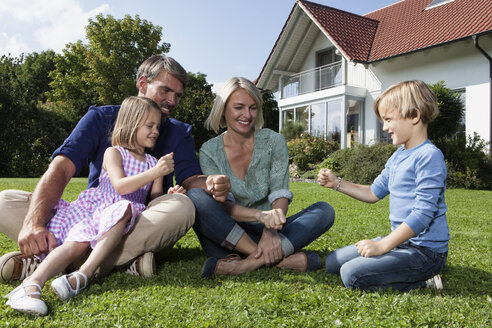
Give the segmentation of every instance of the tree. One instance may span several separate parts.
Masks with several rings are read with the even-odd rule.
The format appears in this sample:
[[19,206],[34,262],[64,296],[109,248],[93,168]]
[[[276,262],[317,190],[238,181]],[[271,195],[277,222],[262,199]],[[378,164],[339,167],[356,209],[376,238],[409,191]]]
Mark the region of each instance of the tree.
[[49,75],[51,71],[53,71],[55,67],[56,52],[49,50],[40,53],[34,52],[25,56],[23,63],[20,70],[19,80],[22,85],[24,95],[24,99],[28,102],[32,101],[36,103],[39,102],[44,103],[47,99],[46,93],[51,90],[50,85],[52,80]]
[[137,15],[133,18],[127,14],[123,19],[116,19],[112,16],[99,14],[94,20],[90,20],[86,30],[87,45],[80,41],[67,45],[63,51],[63,55],[56,59],[55,69],[51,75],[53,79],[51,86],[50,100],[59,102],[74,113],[76,121],[83,115],[91,104],[120,104],[124,98],[136,94],[136,73],[140,64],[151,55],[168,52],[170,47],[169,43],[161,42],[162,28],[142,19]]
[[263,102],[263,114],[265,123],[264,127],[271,129],[278,132],[279,126],[279,113],[278,104],[273,95],[271,91],[267,90],[267,91],[262,92]]
[[39,176],[46,168],[49,162],[51,153],[63,140],[68,135],[63,127],[67,124],[52,111],[42,109],[38,104],[43,100],[46,80],[48,71],[42,66],[46,64],[48,69],[55,53],[49,53],[34,54],[18,58],[2,57],[0,61],[0,150],[0,176],[26,176],[30,177]]
[[445,86],[444,81],[439,81],[438,83],[429,86],[436,96],[439,110],[439,113],[435,120],[428,125],[428,133],[429,139],[433,141],[436,145],[440,144],[442,140],[455,136],[460,127],[462,115],[464,110],[464,106],[459,94],[450,89]]
[[216,136],[215,131],[210,131],[205,128],[204,123],[209,114],[212,107],[215,95],[212,91],[212,85],[206,81],[206,75],[201,73],[188,73],[189,82],[187,87],[184,90],[183,96],[180,101],[178,108],[173,112],[173,116],[180,121],[190,124],[193,126],[192,132],[197,150],[201,147],[202,144],[211,138]]

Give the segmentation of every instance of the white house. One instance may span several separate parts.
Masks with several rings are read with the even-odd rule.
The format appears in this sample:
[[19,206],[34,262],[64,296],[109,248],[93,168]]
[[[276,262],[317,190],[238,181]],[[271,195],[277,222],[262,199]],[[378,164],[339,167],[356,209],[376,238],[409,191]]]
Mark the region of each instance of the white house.
[[466,112],[463,124],[466,134],[478,133],[484,140],[491,141],[491,88],[492,66],[490,55],[492,51],[492,0],[403,0],[362,16],[303,0],[297,0],[256,82],[258,87],[275,91],[280,111],[280,129],[289,119],[305,124],[306,131],[340,141],[342,147],[349,147],[355,143],[369,144],[385,138],[380,125],[373,111],[374,100],[381,92],[394,83],[405,80],[419,79],[431,84],[443,80],[446,86],[460,93],[465,101]]

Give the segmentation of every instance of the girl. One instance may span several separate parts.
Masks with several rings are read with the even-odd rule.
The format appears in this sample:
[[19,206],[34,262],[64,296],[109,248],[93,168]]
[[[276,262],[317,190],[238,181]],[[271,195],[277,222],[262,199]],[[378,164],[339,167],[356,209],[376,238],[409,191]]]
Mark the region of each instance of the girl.
[[[61,200],[56,214],[51,220],[47,227],[55,236],[59,246],[50,252],[34,273],[8,295],[7,305],[18,311],[35,315],[47,315],[47,306],[40,298],[42,288],[48,280],[63,270],[71,263],[85,254],[91,246],[93,249],[86,261],[80,266],[79,270],[55,279],[51,282],[51,288],[61,301],[74,296],[84,289],[100,265],[135,223],[135,219],[145,208],[145,200],[150,189],[150,199],[163,195],[162,178],[174,170],[173,154],[167,154],[158,160],[145,153],[145,148],[151,148],[155,145],[159,132],[161,113],[158,105],[150,99],[143,97],[129,97],[123,101],[116,121],[111,140],[113,147],[109,147],[105,152],[98,187],[88,189],[82,192],[74,203],[69,203]],[[181,186],[171,187],[168,193],[185,192]]]
[[375,203],[390,193],[390,209],[391,233],[383,238],[379,237],[372,240],[362,240],[352,245],[336,250],[326,257],[326,268],[329,273],[340,274],[345,287],[365,290],[384,289],[391,288],[404,291],[420,287],[428,287],[443,288],[439,274],[445,266],[448,249],[449,231],[446,216],[447,207],[444,200],[446,176],[446,167],[442,152],[427,139],[427,125],[438,115],[436,97],[423,81],[407,81],[391,86],[375,100],[374,110],[378,118],[384,122],[383,130],[387,131],[395,145],[402,145],[388,160],[383,171],[374,181],[370,187],[356,184],[337,178],[331,170],[323,169],[319,172],[318,181],[321,186],[332,188],[356,199],[370,203]]

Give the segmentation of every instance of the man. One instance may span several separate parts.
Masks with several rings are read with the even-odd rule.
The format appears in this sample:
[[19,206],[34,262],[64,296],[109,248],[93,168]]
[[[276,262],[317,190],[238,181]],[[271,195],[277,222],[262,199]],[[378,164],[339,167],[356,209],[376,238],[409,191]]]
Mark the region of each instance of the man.
[[[38,183],[33,193],[16,190],[7,190],[0,192],[0,231],[18,243],[20,252],[12,252],[0,257],[0,281],[22,280],[33,272],[39,263],[34,256],[50,251],[57,246],[54,235],[45,228],[56,210],[56,206],[71,178],[89,163],[90,168],[88,187],[97,186],[105,149],[110,146],[110,134],[120,106],[91,106],[88,111],[65,141],[53,154],[52,161]],[[154,149],[149,152],[157,158],[169,153],[174,153],[176,183],[187,189],[196,188],[203,188],[220,201],[224,201],[230,188],[229,179],[225,176],[203,176],[196,158],[194,141],[191,132],[191,126],[169,117],[178,104],[188,80],[186,72],[180,64],[173,59],[164,55],[153,55],[138,68],[136,84],[139,96],[145,96],[152,99],[161,107],[162,119],[159,137]],[[133,230],[124,238],[111,257],[100,269],[100,275],[108,273],[113,267],[129,267],[126,272],[146,277],[152,276],[155,270],[154,253],[163,256],[167,254],[179,238],[183,236],[194,223],[195,209],[190,199],[185,195],[176,193],[164,195],[152,201],[139,217]],[[163,180],[163,190],[167,190],[173,183],[173,178],[171,173]]]

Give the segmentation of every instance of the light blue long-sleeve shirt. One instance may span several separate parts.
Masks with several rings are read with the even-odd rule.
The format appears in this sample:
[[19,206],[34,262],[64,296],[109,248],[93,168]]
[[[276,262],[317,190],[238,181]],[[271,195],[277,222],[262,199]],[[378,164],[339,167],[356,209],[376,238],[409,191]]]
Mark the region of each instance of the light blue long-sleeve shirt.
[[390,157],[380,175],[376,178],[371,186],[372,191],[380,200],[390,193],[390,218],[392,231],[398,227],[402,222],[406,222],[416,235],[408,241],[415,245],[430,248],[437,252],[442,253],[448,251],[448,242],[450,238],[446,215],[447,207],[445,203],[445,194],[447,170],[442,152],[428,140],[418,146],[407,150],[402,146]]

